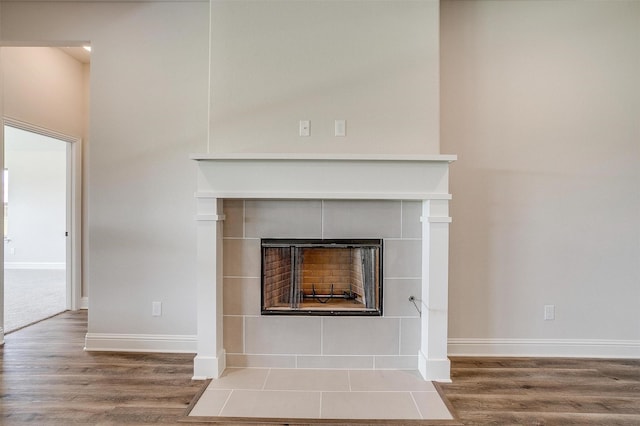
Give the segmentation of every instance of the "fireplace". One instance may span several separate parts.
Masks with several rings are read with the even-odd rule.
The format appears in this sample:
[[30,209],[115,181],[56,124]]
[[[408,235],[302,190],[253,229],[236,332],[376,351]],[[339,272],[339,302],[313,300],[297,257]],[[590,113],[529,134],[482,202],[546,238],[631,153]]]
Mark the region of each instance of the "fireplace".
[[[197,355],[194,360],[194,379],[218,378],[226,367],[390,369],[418,369],[426,380],[450,380],[450,365],[447,355],[449,199],[449,164],[457,158],[450,155],[252,154],[218,154],[192,155],[198,163],[196,202],[197,244]],[[374,268],[381,277],[376,310],[362,301],[357,289],[339,289],[336,282],[323,287],[318,283],[297,291],[299,301],[314,302],[314,311],[291,308],[291,300],[277,302],[291,312],[263,314],[261,295],[262,241],[309,239],[324,244],[327,240],[364,239],[373,237],[381,239],[377,262],[385,270]],[[321,306],[337,300],[343,305],[342,314],[333,314]],[[366,314],[344,314],[345,306],[357,303]],[[289,256],[306,248],[289,240]],[[342,247],[314,247],[323,256],[325,248],[341,252]]]
[[261,261],[261,298],[262,314],[333,315],[363,315],[378,316],[382,315],[382,239],[342,239],[320,240],[292,239],[261,239]]

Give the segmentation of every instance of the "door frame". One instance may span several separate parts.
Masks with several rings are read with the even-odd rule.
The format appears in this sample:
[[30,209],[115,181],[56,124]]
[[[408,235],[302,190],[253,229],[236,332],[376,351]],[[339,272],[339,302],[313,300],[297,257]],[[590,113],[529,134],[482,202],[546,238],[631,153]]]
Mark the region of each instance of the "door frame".
[[[7,126],[60,140],[68,143],[67,150],[67,175],[66,224],[67,233],[66,240],[66,308],[74,311],[81,308],[82,290],[82,146],[81,139],[8,117],[2,117],[2,130],[3,134],[1,150],[4,154],[4,127]],[[1,267],[4,274],[4,260]],[[4,296],[4,283],[1,290]],[[4,167],[4,155],[2,155]]]

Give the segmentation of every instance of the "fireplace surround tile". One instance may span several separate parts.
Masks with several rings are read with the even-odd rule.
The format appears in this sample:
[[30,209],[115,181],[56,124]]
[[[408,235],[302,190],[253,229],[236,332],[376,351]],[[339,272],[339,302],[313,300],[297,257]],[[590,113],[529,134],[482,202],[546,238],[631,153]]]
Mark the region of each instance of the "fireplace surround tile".
[[402,201],[402,238],[410,238],[421,239],[422,235],[422,225],[420,219],[422,212],[422,203],[415,201]]
[[225,215],[225,219],[223,223],[223,231],[225,237],[231,237],[240,238],[244,237],[244,200],[237,200],[231,199],[224,202],[223,212]]
[[297,364],[298,368],[327,369],[370,369],[374,368],[374,356],[339,356],[324,355],[320,356],[308,355],[299,355],[297,358]]
[[240,316],[225,316],[223,323],[223,337],[225,350],[230,353],[244,353],[244,337],[243,329],[244,317]]
[[260,249],[260,239],[224,239],[224,253],[223,268],[225,277],[260,277],[261,266]]
[[385,278],[420,278],[422,270],[421,259],[422,244],[421,240],[414,240],[386,239],[384,242],[384,274]]
[[228,354],[226,356],[226,360],[228,365],[235,368],[296,368],[296,355],[262,355],[240,354]]
[[246,200],[245,205],[245,235],[249,238],[293,238],[297,237],[312,238],[322,238],[321,217],[321,201],[317,200]]
[[401,234],[401,201],[371,200],[356,200],[352,201],[342,200],[325,200],[323,204],[323,238],[399,238]]
[[415,355],[419,349],[419,341],[421,326],[421,321],[419,317],[415,318],[402,318],[400,326],[400,355]]
[[246,317],[245,328],[246,353],[251,354],[321,354],[321,318],[300,316],[285,317],[271,316],[269,317]]
[[[413,296],[417,299],[421,299],[421,279],[393,279],[389,278],[384,281],[383,295],[384,305],[384,315],[390,317],[419,317],[419,313],[415,306],[409,301],[409,297]],[[416,305],[420,306],[418,301],[416,301]]]
[[224,301],[224,313],[230,315],[260,315],[260,278],[246,278],[224,277],[223,297]]
[[332,355],[397,355],[399,351],[399,319],[391,318],[343,317],[325,317],[323,323],[323,354]]
[[375,356],[375,369],[400,370],[415,370],[415,366],[417,365],[418,359],[417,355],[411,356]]

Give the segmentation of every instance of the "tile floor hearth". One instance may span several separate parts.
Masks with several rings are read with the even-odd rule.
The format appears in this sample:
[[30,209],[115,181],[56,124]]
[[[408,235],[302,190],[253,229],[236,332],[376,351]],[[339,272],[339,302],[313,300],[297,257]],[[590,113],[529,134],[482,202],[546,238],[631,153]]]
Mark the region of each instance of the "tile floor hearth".
[[389,419],[402,420],[409,419],[420,420],[435,419],[444,420],[453,418],[432,383],[422,380],[417,371],[397,370],[336,370],[228,368],[221,378],[211,382],[191,411],[188,416],[225,417],[246,417],[292,419]]

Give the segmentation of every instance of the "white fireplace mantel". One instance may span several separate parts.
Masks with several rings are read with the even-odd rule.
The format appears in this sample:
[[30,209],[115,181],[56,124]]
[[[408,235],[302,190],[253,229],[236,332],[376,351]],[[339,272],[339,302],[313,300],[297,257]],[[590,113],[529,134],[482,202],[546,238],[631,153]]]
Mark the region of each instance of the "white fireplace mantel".
[[223,199],[269,199],[418,200],[422,201],[422,260],[421,333],[417,367],[426,380],[450,381],[450,365],[447,355],[448,271],[449,212],[449,164],[458,158],[454,155],[361,155],[271,154],[193,154],[190,159],[198,161],[197,206],[197,265],[198,305],[197,309],[198,351],[194,361],[194,379],[219,378],[226,366],[222,335],[223,326],[222,279]]

